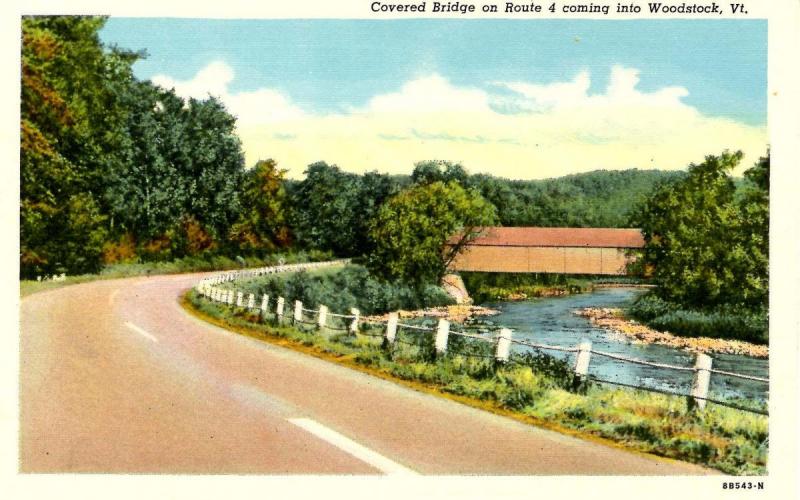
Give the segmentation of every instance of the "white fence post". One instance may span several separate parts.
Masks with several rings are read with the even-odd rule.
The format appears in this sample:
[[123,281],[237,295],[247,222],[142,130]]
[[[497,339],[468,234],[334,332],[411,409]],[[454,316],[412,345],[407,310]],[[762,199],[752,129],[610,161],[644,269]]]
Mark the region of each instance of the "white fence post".
[[229,290],[228,295],[228,302],[227,300],[228,305],[233,305],[234,301],[234,292],[233,290]]
[[295,303],[293,320],[295,321],[293,322],[301,322],[302,320],[302,302],[296,299]]
[[440,319],[438,324],[437,329],[435,340],[435,347],[437,354],[442,354],[446,353],[448,340],[450,322],[444,319]]
[[390,345],[394,344],[395,339],[397,330],[398,320],[398,312],[391,312],[388,317],[387,326],[385,334],[385,338],[389,346]]
[[349,329],[352,333],[356,333],[358,332],[358,328],[360,316],[360,311],[356,308],[352,308],[351,307],[350,312],[354,317],[349,327]]
[[582,386],[584,386],[588,376],[588,372],[591,356],[591,341],[585,340],[579,344],[576,356],[575,367],[574,369],[575,373],[573,380],[573,388],[577,390]]
[[326,323],[327,316],[328,310],[327,306],[323,305],[319,305],[318,322],[318,327],[321,329],[325,327]]
[[279,324],[283,318],[284,314],[284,306],[285,302],[284,298],[279,296],[277,300],[276,307],[276,317]]
[[502,328],[497,338],[495,359],[501,363],[507,362],[509,357],[512,337],[513,334],[511,330],[507,328]]
[[264,316],[268,313],[269,296],[265,294],[262,298],[261,306],[261,310],[262,316]]
[[703,353],[699,353],[696,358],[695,365],[695,372],[693,381],[693,385],[691,393],[692,397],[688,400],[690,409],[696,408],[700,410],[705,408],[710,382],[712,363],[713,361],[711,357]]
[[237,292],[236,303],[237,307],[242,307],[243,301],[243,292]]
[[253,294],[249,294],[248,300],[248,304],[247,306],[249,310],[251,310],[255,308],[255,295]]

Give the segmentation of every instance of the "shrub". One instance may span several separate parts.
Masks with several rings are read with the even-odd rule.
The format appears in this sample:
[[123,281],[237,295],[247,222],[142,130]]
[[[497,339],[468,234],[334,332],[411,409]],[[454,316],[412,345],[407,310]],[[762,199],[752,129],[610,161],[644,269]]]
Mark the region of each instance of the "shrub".
[[683,309],[656,296],[650,292],[638,298],[629,309],[629,315],[656,329],[683,336],[722,338],[729,338],[758,343],[768,343],[768,319],[765,311],[750,311],[746,309],[721,306],[710,310],[695,310]]
[[350,308],[358,308],[362,314],[377,314],[404,309],[415,309],[452,304],[454,300],[439,287],[430,286],[418,289],[392,283],[382,282],[371,276],[364,266],[356,265],[349,265],[339,270],[324,270],[311,273],[302,271],[288,275],[277,275],[244,282],[240,284],[248,293],[267,294],[273,297],[282,296],[289,300],[301,300],[306,307],[315,308],[324,303],[332,311],[348,312]]
[[103,261],[105,265],[123,262],[130,262],[136,258],[136,243],[132,233],[125,233],[116,241],[108,241],[103,246]]

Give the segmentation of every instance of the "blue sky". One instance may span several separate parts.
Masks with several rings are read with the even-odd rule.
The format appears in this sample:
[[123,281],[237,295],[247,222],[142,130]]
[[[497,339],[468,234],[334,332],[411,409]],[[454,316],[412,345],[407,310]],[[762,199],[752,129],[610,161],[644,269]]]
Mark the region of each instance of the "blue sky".
[[[520,20],[227,20],[111,18],[101,33],[102,41],[130,49],[145,49],[149,56],[135,65],[136,76],[175,88],[186,95],[201,93],[203,84],[211,94],[225,94],[234,113],[245,95],[250,109],[261,95],[290,120],[317,118],[311,127],[318,132],[305,143],[319,148],[319,154],[329,152],[320,141],[325,133],[323,119],[336,128],[342,126],[341,118],[366,112],[381,126],[384,139],[392,129],[404,137],[460,137],[472,140],[491,139],[484,130],[450,130],[437,114],[438,128],[421,131],[415,127],[425,116],[405,117],[405,125],[399,125],[397,108],[370,107],[388,93],[401,100],[436,91],[480,100],[486,95],[491,113],[517,115],[521,112],[539,114],[561,108],[574,93],[554,98],[561,84],[587,87],[580,95],[593,110],[589,97],[609,94],[613,78],[627,80],[636,88],[632,100],[644,102],[665,89],[677,89],[668,100],[709,120],[719,119],[766,133],[767,21],[699,20],[638,21]],[[268,127],[252,118],[242,136],[252,160],[287,145],[285,138],[296,138],[299,146],[304,136],[274,123]],[[499,137],[495,139],[534,144],[535,128],[523,137]],[[597,137],[596,130],[577,130],[563,147],[574,146],[575,137]],[[600,161],[599,168],[627,168],[633,158],[616,165]],[[417,154],[451,153],[431,144]],[[681,159],[663,159],[658,168],[674,168]],[[607,137],[606,146],[618,148],[631,144]],[[591,165],[563,166],[574,171],[591,169]],[[203,80],[198,74],[215,63],[217,72],[207,71]],[[493,166],[481,161],[478,170],[491,170]],[[306,161],[295,154],[289,155],[294,163]],[[355,171],[370,166],[353,164]],[[649,142],[631,146],[640,150]],[[355,131],[366,125],[352,124]],[[420,82],[415,95],[413,82]]]

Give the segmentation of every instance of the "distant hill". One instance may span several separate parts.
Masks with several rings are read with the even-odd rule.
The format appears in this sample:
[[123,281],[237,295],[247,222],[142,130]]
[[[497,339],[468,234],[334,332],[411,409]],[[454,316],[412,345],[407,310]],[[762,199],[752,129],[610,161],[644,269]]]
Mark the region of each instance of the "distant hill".
[[473,175],[468,178],[467,184],[478,189],[482,195],[496,206],[502,224],[506,226],[549,226],[592,227],[627,227],[629,213],[658,183],[675,181],[687,174],[681,171],[670,171],[630,169],[618,171],[601,170],[555,178],[539,180],[511,180],[484,174]]

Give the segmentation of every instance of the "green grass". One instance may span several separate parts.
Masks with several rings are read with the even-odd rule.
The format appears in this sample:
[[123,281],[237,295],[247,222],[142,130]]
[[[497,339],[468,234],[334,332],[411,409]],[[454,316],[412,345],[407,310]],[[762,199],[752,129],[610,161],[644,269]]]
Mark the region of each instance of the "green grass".
[[287,325],[275,325],[272,317],[262,321],[256,314],[211,303],[192,291],[185,298],[185,304],[203,317],[235,331],[264,340],[277,343],[423,390],[530,423],[614,444],[625,448],[713,467],[729,474],[750,475],[766,475],[768,422],[766,417],[709,404],[704,411],[688,411],[686,398],[592,384],[579,393],[571,392],[572,376],[570,367],[564,362],[543,354],[513,354],[509,364],[497,365],[492,358],[492,343],[451,336],[448,355],[436,358],[431,335],[398,332],[398,341],[389,349],[382,345],[382,329],[365,327],[356,335],[304,325],[298,328]]
[[73,276],[68,276],[62,281],[46,280],[42,281],[32,280],[20,280],[20,295],[24,297],[35,293],[81,283],[99,280],[162,274],[172,274],[221,270],[239,269],[245,267],[258,267],[278,264],[281,258],[286,263],[293,263],[324,260],[332,258],[329,254],[297,252],[284,254],[274,254],[261,259],[252,257],[232,259],[224,256],[187,257],[170,261],[151,262],[120,263],[107,266],[99,273]]
[[565,295],[585,292],[592,290],[592,281],[591,277],[561,275],[562,274],[532,273],[502,273],[462,272],[461,275],[466,287],[475,303],[481,303],[502,300],[523,300],[546,296]]
[[750,311],[743,307],[719,307],[708,310],[694,310],[661,299],[653,291],[639,297],[626,311],[629,316],[657,330],[669,332],[676,335],[691,337],[705,337],[741,340],[758,344],[769,344],[768,315],[766,309],[762,311]]

